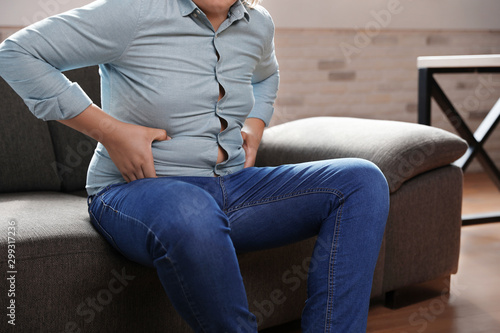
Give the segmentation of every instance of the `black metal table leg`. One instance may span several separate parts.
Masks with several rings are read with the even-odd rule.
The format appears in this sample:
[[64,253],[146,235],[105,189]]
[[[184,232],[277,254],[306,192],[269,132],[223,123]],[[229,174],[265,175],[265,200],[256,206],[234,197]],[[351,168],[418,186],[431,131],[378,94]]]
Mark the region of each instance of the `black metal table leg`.
[[445,94],[436,81],[432,79],[431,84],[431,95],[436,101],[460,136],[466,140],[469,145],[469,149],[462,159],[455,163],[465,171],[468,166],[475,156],[483,168],[498,188],[500,191],[500,172],[494,163],[484,149],[483,145],[484,141],[493,129],[492,126],[496,126],[499,120],[498,116],[494,117],[497,112],[500,116],[500,105],[496,104],[491,117],[484,118],[487,121],[478,128],[479,132],[473,133],[468,127]]
[[[453,163],[460,167],[465,171],[474,157],[475,157],[500,191],[500,172],[485,150],[483,145],[500,121],[500,99],[495,105],[482,122],[476,131],[473,133],[464,121],[452,103],[443,91],[433,76],[434,73],[439,73],[440,69],[423,68],[419,68],[418,99],[418,124],[431,125],[431,97],[435,100],[452,125],[457,131],[460,136],[468,142],[469,148],[462,158]],[[500,212],[485,214],[475,214],[462,216],[462,226],[496,222],[500,222]],[[471,68],[464,69],[447,69],[443,70],[444,73],[457,72],[471,72]],[[485,68],[480,71],[490,71],[497,72],[498,68],[491,69]]]
[[418,124],[431,125],[431,82],[433,79],[433,75],[432,71],[426,68],[420,68],[419,71],[418,94]]

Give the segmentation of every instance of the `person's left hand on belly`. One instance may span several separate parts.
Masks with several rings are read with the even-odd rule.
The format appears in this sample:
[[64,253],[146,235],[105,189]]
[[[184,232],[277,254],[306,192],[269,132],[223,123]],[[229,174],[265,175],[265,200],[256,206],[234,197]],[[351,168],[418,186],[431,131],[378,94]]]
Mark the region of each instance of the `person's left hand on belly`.
[[265,122],[258,118],[248,118],[245,122],[241,132],[243,140],[243,147],[246,155],[245,159],[244,168],[246,168],[254,166],[258,149],[263,133],[265,126]]

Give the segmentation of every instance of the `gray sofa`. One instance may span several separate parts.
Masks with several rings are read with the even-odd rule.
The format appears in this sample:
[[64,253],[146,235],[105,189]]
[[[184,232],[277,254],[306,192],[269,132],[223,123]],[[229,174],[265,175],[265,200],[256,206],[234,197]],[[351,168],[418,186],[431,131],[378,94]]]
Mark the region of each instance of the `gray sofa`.
[[[89,138],[55,122],[43,122],[33,117],[16,94],[0,79],[0,265],[5,280],[0,285],[0,295],[3,318],[0,332],[189,332],[188,328],[175,312],[165,295],[154,271],[129,261],[113,250],[89,223],[84,188],[86,171],[95,143]],[[457,271],[461,220],[462,174],[460,169],[450,164],[466,151],[465,142],[453,134],[434,128],[399,122],[345,118],[326,117],[300,120],[266,129],[257,161],[258,166],[345,157],[361,157],[375,162],[387,176],[391,191],[391,209],[373,283],[372,297],[379,297],[408,286],[449,276]],[[314,239],[275,249],[238,255],[251,309],[256,315],[262,329],[299,319],[306,295],[305,274]],[[68,77],[82,86],[95,102],[99,104],[99,80],[96,67],[67,72]],[[7,322],[15,318],[15,327]]]

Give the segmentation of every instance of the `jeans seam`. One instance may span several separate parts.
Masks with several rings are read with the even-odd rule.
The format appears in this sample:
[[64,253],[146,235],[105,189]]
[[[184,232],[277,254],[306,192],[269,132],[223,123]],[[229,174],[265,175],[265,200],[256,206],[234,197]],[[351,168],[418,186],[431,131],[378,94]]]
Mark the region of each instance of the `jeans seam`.
[[344,197],[341,192],[335,189],[327,188],[314,188],[310,189],[304,190],[284,194],[277,196],[273,196],[258,200],[246,202],[224,210],[227,214],[235,211],[241,209],[258,205],[263,204],[275,202],[280,200],[287,199],[300,196],[302,195],[318,193],[329,193],[333,194],[341,199]]
[[[151,229],[139,219],[135,218],[124,213],[116,209],[112,206],[108,204],[100,197],[100,200],[104,208],[101,211],[101,216],[104,209],[107,208],[111,209],[112,211],[138,223],[144,227],[153,234],[157,242],[160,243],[165,253],[167,252],[165,245],[161,241]],[[203,332],[206,331],[197,313],[193,308],[193,303],[188,296],[184,287],[182,281],[179,276],[178,271],[175,267],[174,263],[171,260],[166,254],[164,257],[171,263],[176,275],[179,282],[181,286],[182,292],[188,303],[192,312],[194,317],[198,323]],[[101,226],[101,228],[109,237],[114,243],[116,248],[119,249],[115,242],[113,237],[106,231]],[[124,255],[122,251],[118,251]]]
[[224,185],[223,177],[219,177],[219,182],[223,196],[223,199],[222,210],[227,213],[228,211],[226,210],[227,204],[227,193],[226,189]]
[[342,194],[340,196],[340,204],[338,209],[335,223],[334,232],[330,253],[329,272],[328,282],[327,305],[325,323],[325,332],[330,332],[332,325],[333,301],[334,299],[336,278],[335,275],[335,262],[340,234],[342,214],[344,203],[344,198]]

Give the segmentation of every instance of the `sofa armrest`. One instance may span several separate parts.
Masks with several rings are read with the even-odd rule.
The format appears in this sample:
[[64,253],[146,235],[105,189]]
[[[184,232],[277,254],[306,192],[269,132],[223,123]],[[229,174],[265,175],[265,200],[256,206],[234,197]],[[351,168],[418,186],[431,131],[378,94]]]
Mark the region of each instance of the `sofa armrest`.
[[454,134],[438,128],[406,122],[339,117],[314,117],[289,122],[266,129],[258,152],[256,166],[274,166],[282,164],[297,163],[309,161],[351,157],[360,158],[372,161],[382,170],[388,181],[391,193],[395,191],[407,180],[419,174],[451,163],[463,155],[467,148],[466,142]]

